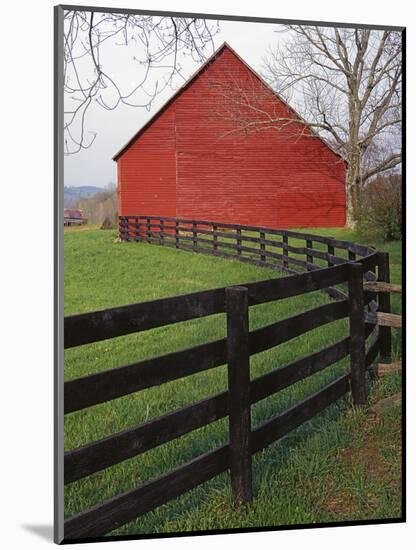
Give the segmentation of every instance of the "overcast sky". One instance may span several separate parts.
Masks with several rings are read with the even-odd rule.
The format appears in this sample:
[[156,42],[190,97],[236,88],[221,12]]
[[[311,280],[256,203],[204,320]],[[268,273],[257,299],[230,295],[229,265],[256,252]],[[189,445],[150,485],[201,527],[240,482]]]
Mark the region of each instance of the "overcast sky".
[[[144,108],[121,105],[113,111],[107,111],[95,105],[89,109],[86,130],[98,133],[92,147],[75,154],[65,156],[65,186],[93,185],[104,187],[111,182],[117,183],[116,163],[111,158],[119,150],[174,92],[170,90],[166,90],[155,99],[149,112]],[[219,21],[220,32],[214,36],[215,50],[226,40],[245,61],[257,71],[261,71],[262,59],[267,53],[269,45],[275,45],[284,38],[282,34],[276,32],[280,27],[275,24],[245,23],[226,21]],[[140,77],[137,63],[131,60],[134,54],[133,47],[123,49],[114,44],[109,44],[106,49],[105,56],[102,60],[103,64],[116,67],[121,87],[130,88]],[[199,64],[193,62],[190,57],[186,57],[182,63],[184,70],[184,76],[189,77],[198,69]]]

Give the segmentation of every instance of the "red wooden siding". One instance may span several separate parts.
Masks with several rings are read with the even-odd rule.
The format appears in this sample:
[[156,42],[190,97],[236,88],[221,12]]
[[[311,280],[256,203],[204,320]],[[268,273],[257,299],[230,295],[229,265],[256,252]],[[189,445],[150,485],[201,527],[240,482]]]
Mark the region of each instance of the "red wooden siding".
[[139,140],[123,154],[118,161],[119,209],[119,215],[129,215],[142,214],[168,216],[176,216],[176,163],[174,117],[174,110],[168,110],[152,124],[150,131],[144,133]]
[[341,226],[345,225],[345,162],[321,140],[306,130],[302,137],[291,127],[278,130],[274,128],[247,134],[228,133],[236,127],[227,115],[235,106],[233,90],[238,89],[252,95],[259,106],[269,113],[293,117],[287,106],[274,95],[228,47],[224,46],[213,61],[209,62],[200,72],[129,144],[116,158],[118,163],[120,204],[120,215],[143,214],[205,219],[218,221],[274,227]]

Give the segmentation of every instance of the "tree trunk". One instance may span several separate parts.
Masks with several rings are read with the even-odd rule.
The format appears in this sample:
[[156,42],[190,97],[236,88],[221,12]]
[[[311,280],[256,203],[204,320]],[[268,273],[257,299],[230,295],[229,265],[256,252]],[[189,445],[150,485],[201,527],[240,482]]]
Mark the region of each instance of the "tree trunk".
[[347,173],[346,184],[346,226],[349,228],[354,229],[355,224],[354,207],[353,184],[349,179]]
[[360,152],[353,152],[348,159],[348,167],[346,177],[346,227],[353,229],[355,228],[357,218],[358,196],[359,190],[361,165],[360,160]]

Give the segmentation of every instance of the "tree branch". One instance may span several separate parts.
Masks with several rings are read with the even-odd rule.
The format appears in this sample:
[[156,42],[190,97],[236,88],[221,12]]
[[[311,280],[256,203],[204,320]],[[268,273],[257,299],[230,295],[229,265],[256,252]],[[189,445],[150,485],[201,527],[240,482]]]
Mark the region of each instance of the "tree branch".
[[364,182],[376,175],[391,169],[398,165],[402,162],[402,158],[401,154],[392,154],[387,158],[377,165],[366,171],[362,176],[362,181]]

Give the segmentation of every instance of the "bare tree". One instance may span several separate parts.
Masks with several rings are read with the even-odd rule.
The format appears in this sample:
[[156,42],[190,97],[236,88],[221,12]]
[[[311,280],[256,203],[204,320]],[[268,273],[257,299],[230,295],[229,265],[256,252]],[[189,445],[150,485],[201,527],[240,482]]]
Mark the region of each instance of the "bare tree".
[[301,118],[289,107],[283,111],[270,107],[271,103],[264,100],[265,91],[253,81],[252,91],[246,86],[242,92],[236,83],[231,83],[228,90],[222,90],[223,102],[229,120],[233,122],[233,132],[251,132],[273,128],[284,135],[283,129],[290,130],[301,137],[315,137],[318,132],[347,162],[346,188],[347,198],[347,225],[354,226],[359,189],[363,183],[378,174],[392,169],[401,163],[401,86],[402,82],[401,33],[397,31],[382,31],[306,26],[287,26],[283,45],[272,50],[265,60],[264,76],[274,91],[296,109]]
[[115,184],[109,183],[104,190],[89,198],[83,197],[79,198],[74,205],[74,208],[81,209],[85,218],[88,220],[88,224],[97,225],[101,225],[107,218],[111,223],[112,225],[117,223],[118,215],[118,201],[117,188]]
[[[64,20],[64,38],[65,154],[76,153],[91,146],[96,136],[94,132],[87,130],[87,115],[93,104],[107,110],[114,110],[121,104],[149,109],[153,101],[165,88],[174,86],[176,78],[183,79],[180,57],[186,55],[200,62],[205,59],[207,50],[210,55],[214,51],[213,36],[219,30],[218,23],[195,18],[160,17],[159,16],[106,13],[78,10],[65,11]],[[117,68],[108,61],[109,48],[114,49],[124,47],[126,56],[135,61],[137,69],[129,89],[125,89],[125,83],[117,72]]]

